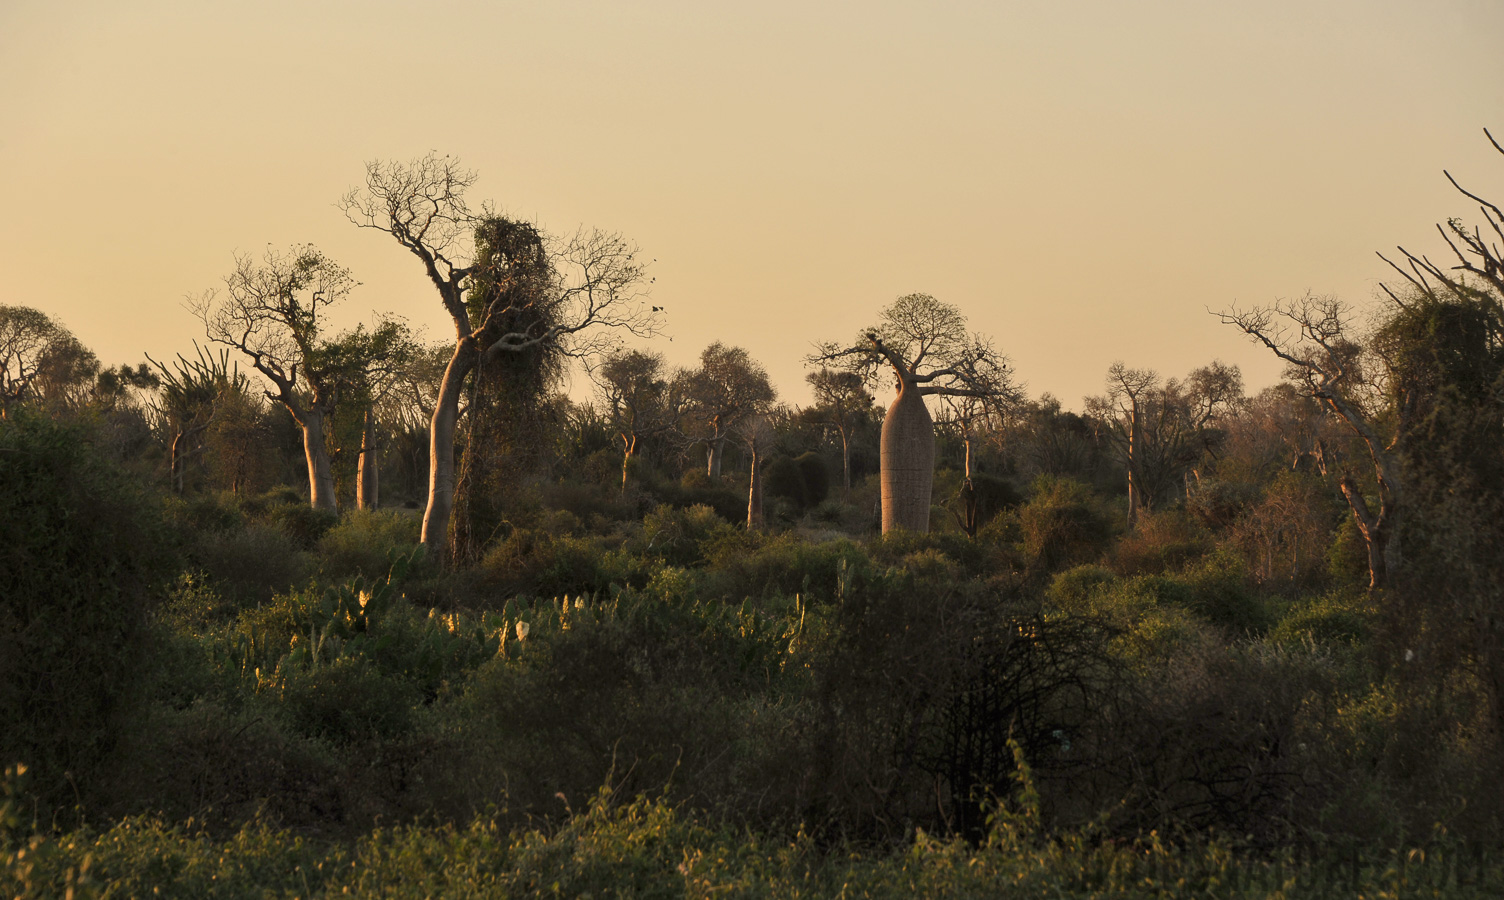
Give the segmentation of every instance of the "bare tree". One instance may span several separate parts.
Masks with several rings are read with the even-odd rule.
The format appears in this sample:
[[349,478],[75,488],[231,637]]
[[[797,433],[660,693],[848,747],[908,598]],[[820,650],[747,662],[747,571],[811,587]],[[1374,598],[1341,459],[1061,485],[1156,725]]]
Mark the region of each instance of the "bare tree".
[[[1458,263],[1446,268],[1434,263],[1426,255],[1416,256],[1401,246],[1397,248],[1406,261],[1403,267],[1379,253],[1381,258],[1398,272],[1411,286],[1429,299],[1438,300],[1441,294],[1463,298],[1476,298],[1479,292],[1465,281],[1468,275],[1479,279],[1495,292],[1494,302],[1504,295],[1504,256],[1494,238],[1504,241],[1504,211],[1496,204],[1468,191],[1448,171],[1442,170],[1445,177],[1463,195],[1477,203],[1492,236],[1486,236],[1477,225],[1470,230],[1460,218],[1450,218],[1443,227],[1440,223],[1436,227]],[[1395,304],[1403,308],[1407,303],[1386,285],[1381,287]],[[1485,128],[1484,133],[1493,147],[1503,155],[1504,148]]]
[[1237,367],[1215,362],[1192,373],[1184,382],[1173,379],[1163,383],[1152,370],[1130,369],[1120,362],[1112,364],[1107,375],[1107,395],[1087,399],[1087,412],[1099,422],[1124,459],[1128,480],[1128,526],[1135,526],[1141,512],[1151,507],[1211,446],[1210,424],[1242,399],[1241,375]]
[[301,428],[309,477],[311,505],[317,509],[336,510],[335,488],[325,437],[327,421],[337,404],[349,362],[342,354],[331,354],[321,336],[328,307],[342,300],[355,284],[351,274],[308,244],[283,253],[269,248],[260,262],[247,255],[238,256],[235,270],[225,280],[225,292],[210,291],[190,300],[190,308],[203,321],[209,340],[239,350],[274,387],[266,396],[284,406]]
[[[1380,589],[1399,568],[1401,556],[1399,526],[1406,493],[1400,443],[1409,428],[1413,405],[1403,396],[1391,408],[1383,369],[1353,336],[1347,308],[1336,298],[1310,296],[1250,310],[1232,309],[1220,314],[1221,320],[1242,330],[1286,363],[1285,376],[1347,426],[1365,448],[1376,483],[1376,503],[1370,501],[1350,469],[1337,473],[1338,485],[1349,506],[1367,547],[1371,589]],[[1328,463],[1324,454],[1318,459],[1324,471]]]
[[[1000,397],[1007,384],[1006,359],[996,354],[989,342],[968,335],[964,316],[954,307],[925,294],[910,294],[899,298],[882,312],[879,324],[862,332],[852,345],[822,344],[808,360],[812,364],[838,365],[859,374],[871,385],[886,368],[894,377],[897,394],[884,419],[881,437],[882,529],[885,534],[896,527],[927,532],[934,471],[935,442],[933,420],[922,398],[926,396]],[[999,380],[983,381],[977,373],[991,370]]]
[[[477,177],[451,157],[431,153],[411,162],[377,161],[367,163],[365,185],[347,192],[340,205],[353,224],[387,233],[420,260],[455,328],[455,343],[436,398],[430,425],[430,484],[422,532],[422,542],[441,554],[446,545],[456,486],[455,438],[464,383],[483,359],[550,345],[566,356],[589,356],[614,346],[614,330],[645,336],[655,332],[660,319],[641,302],[648,282],[635,248],[618,234],[583,230],[564,240],[548,242],[530,225],[469,208],[465,196]],[[495,251],[485,260],[476,259],[476,235],[482,235]],[[479,277],[493,287],[470,304],[467,295]]]
[[757,413],[776,398],[776,392],[764,368],[752,359],[745,349],[714,342],[702,352],[700,365],[694,369],[681,372],[676,378],[675,391],[688,399],[687,416],[694,420],[692,436],[707,446],[707,473],[712,479],[720,476],[725,445],[740,421]]

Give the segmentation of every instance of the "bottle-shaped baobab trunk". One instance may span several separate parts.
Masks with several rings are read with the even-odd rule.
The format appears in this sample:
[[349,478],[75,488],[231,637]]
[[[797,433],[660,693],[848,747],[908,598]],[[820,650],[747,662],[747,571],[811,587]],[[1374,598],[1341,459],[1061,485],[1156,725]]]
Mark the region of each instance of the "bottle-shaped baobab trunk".
[[928,532],[934,468],[935,439],[932,419],[917,387],[905,381],[900,384],[899,394],[887,411],[881,431],[881,474],[882,530],[884,535],[896,527],[918,532]]

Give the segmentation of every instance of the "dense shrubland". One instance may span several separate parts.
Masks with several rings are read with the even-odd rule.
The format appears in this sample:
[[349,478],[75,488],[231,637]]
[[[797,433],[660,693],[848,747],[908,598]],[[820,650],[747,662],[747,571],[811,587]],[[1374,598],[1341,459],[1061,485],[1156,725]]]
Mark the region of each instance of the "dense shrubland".
[[[594,402],[571,402],[538,370],[509,394],[511,373],[533,357],[462,348],[473,376],[445,374],[444,353],[411,348],[355,406],[326,405],[319,503],[311,502],[307,432],[224,361],[108,371],[50,319],[0,308],[9,326],[36,328],[25,384],[8,375],[0,432],[0,804],[0,885],[18,896],[76,892],[251,895],[553,893],[860,895],[1199,895],[1233,887],[1316,897],[1335,891],[1498,893],[1504,873],[1483,847],[1501,840],[1504,653],[1497,606],[1504,483],[1498,470],[1504,324],[1495,265],[1476,282],[1420,280],[1356,332],[1337,303],[1314,299],[1228,319],[1289,360],[1290,380],[1248,397],[1235,370],[1215,363],[1178,380],[1115,364],[1084,415],[1013,392],[990,345],[955,359],[996,363],[985,405],[939,407],[927,530],[882,527],[880,415],[860,369],[817,371],[814,407],[780,407],[765,372],[742,350],[715,344],[687,371],[642,352],[606,356]],[[458,406],[447,540],[434,544],[425,437],[444,378]],[[481,295],[499,340],[527,341],[527,312],[494,297],[549,297],[548,278],[512,286],[494,259]],[[935,312],[938,301],[914,295],[901,308]]]

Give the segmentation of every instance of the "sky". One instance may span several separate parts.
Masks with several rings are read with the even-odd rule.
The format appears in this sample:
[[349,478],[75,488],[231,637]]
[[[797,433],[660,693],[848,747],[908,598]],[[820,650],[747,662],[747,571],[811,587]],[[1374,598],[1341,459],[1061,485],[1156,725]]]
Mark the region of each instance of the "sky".
[[948,2],[442,2],[230,0],[0,1],[0,304],[37,307],[61,321],[108,364],[189,353],[204,332],[183,301],[221,284],[239,254],[312,242],[361,280],[338,315],[345,326],[393,312],[439,341],[453,336],[418,262],[384,234],[351,226],[334,204],[372,161],[451,153],[480,175],[469,197],[558,233],[591,226],[626,234],[651,261],[651,302],[667,309],[666,336],[644,345],[685,366],[712,340],[747,348],[790,403],[809,403],[803,359],[815,341],[850,340],[898,295],[923,291],[957,307],[1004,352],[1031,396],[1049,392],[1077,410],[1116,360],[1177,377],[1216,358],[1241,366],[1250,390],[1279,379],[1275,361],[1209,312],[1318,293],[1368,307],[1392,272],[1375,254],[1400,245],[1438,258],[1447,252],[1434,226],[1452,215],[1480,222],[1475,206],[1445,182],[1444,168],[1475,193],[1504,200],[1504,158],[1485,141],[1485,126],[1504,138],[1504,73],[1493,40],[1504,28],[1504,4],[1493,0],[1119,0]]

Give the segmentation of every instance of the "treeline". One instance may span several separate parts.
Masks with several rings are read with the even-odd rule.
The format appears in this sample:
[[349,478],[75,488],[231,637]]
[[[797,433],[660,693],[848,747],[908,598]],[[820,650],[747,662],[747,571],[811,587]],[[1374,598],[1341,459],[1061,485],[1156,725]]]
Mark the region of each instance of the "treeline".
[[[1079,414],[1026,392],[1003,354],[950,303],[915,293],[882,306],[856,336],[810,336],[810,407],[790,407],[746,350],[715,342],[685,369],[622,341],[662,326],[630,243],[595,231],[562,238],[464,205],[471,174],[433,155],[406,165],[377,163],[343,205],[353,222],[386,234],[419,260],[456,327],[454,344],[422,346],[395,317],[330,334],[325,312],[354,287],[349,274],[311,247],[240,259],[222,288],[195,298],[209,344],[173,359],[107,369],[58,323],[35,309],[0,307],[0,754],[9,762],[0,838],[15,892],[53,890],[96,849],[95,878],[143,879],[152,845],[191,855],[257,833],[286,862],[303,834],[330,860],[382,842],[376,822],[454,823],[472,832],[412,832],[405,840],[508,843],[494,881],[521,890],[549,828],[642,863],[641,884],[700,885],[697,865],[648,853],[647,819],[691,856],[737,830],[820,871],[857,849],[873,861],[861,878],[942,877],[936,890],[980,890],[951,861],[1084,894],[1097,889],[1082,862],[1114,846],[1170,855],[1204,887],[1207,859],[1265,866],[1278,845],[1340,842],[1361,865],[1419,841],[1443,853],[1504,838],[1499,768],[1504,728],[1504,572],[1504,267],[1484,232],[1449,223],[1454,269],[1405,253],[1390,293],[1361,320],[1336,299],[1311,297],[1222,316],[1288,364],[1284,382],[1249,396],[1236,368],[1214,361],[1176,378],[1117,361]],[[578,403],[559,394],[560,375],[576,360],[590,372],[594,396]],[[769,856],[724,877],[792,877]],[[1485,203],[1484,226],[1499,231],[1504,215]]]

